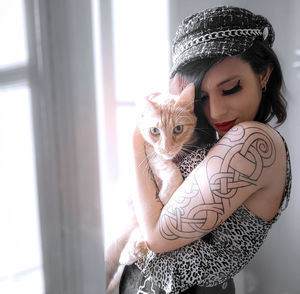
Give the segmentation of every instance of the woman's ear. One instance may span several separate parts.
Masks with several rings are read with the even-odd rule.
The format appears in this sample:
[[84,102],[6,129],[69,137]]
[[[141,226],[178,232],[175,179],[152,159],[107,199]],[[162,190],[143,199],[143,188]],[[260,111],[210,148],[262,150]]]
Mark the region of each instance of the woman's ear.
[[269,78],[272,72],[273,68],[269,65],[260,75],[261,87],[264,88],[267,84],[269,80]]

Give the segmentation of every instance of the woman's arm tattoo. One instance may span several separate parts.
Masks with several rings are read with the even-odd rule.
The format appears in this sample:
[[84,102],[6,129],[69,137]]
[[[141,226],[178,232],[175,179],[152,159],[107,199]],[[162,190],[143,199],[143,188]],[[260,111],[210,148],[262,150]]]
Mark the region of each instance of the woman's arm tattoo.
[[166,239],[171,240],[181,238],[194,238],[209,232],[218,226],[224,219],[224,215],[230,208],[230,201],[238,192],[252,185],[256,185],[261,176],[264,169],[273,165],[276,155],[274,144],[271,138],[264,130],[257,127],[251,127],[245,128],[237,125],[216,144],[223,150],[223,154],[210,156],[207,161],[199,166],[185,185],[185,190],[181,197],[178,195],[170,201],[163,211],[160,220],[160,231],[162,236]]

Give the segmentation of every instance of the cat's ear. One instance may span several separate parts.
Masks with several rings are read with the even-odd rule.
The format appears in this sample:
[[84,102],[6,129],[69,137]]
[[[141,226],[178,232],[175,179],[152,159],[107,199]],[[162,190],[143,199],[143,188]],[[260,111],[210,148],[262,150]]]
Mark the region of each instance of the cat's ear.
[[190,83],[184,88],[175,104],[178,107],[183,107],[187,109],[188,111],[193,112],[194,110],[194,103],[195,91],[195,87],[193,83]]
[[154,102],[154,99],[158,96],[162,94],[159,92],[155,92],[153,93],[152,93],[145,97],[145,100],[149,102]]
[[143,115],[146,110],[149,110],[154,111],[157,107],[156,108],[157,103],[155,100],[155,98],[160,95],[162,94],[158,92],[154,92],[146,96],[137,103],[137,105],[140,110],[141,115],[143,116]]

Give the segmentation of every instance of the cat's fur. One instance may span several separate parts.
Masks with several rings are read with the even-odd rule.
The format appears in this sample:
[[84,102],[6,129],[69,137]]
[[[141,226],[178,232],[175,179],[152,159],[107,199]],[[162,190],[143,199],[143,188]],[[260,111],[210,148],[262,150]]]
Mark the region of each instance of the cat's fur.
[[[177,166],[173,161],[182,151],[185,145],[191,144],[196,140],[195,129],[197,119],[194,113],[194,94],[195,90],[193,84],[189,84],[179,96],[169,94],[165,95],[158,93],[152,94],[146,97],[144,106],[138,122],[138,127],[146,143],[145,147],[149,164],[154,176],[160,190],[159,195],[161,202],[165,205],[176,190],[181,184],[183,180],[182,176]],[[109,282],[107,290],[108,294],[113,293],[114,289],[118,286],[125,264],[130,264],[136,261],[141,255],[145,255],[148,251],[147,246],[139,230],[138,225],[129,232],[126,232],[119,240],[119,246],[115,245],[116,253],[115,257],[120,256],[119,261],[120,265],[113,278]],[[107,256],[107,261],[113,257]],[[107,279],[112,278],[107,275]],[[123,251],[122,249],[125,243]]]

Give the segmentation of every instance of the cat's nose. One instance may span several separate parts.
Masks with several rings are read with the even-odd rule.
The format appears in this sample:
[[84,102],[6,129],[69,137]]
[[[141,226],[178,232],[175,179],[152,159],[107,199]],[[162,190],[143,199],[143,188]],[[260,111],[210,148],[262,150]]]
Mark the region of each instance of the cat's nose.
[[159,150],[158,150],[161,155],[168,155],[170,151],[168,149],[164,148],[159,148]]
[[159,148],[158,152],[159,150],[159,153],[163,155],[168,154],[168,150],[167,150],[164,148]]
[[166,159],[173,159],[177,153],[173,150],[170,148],[166,149],[162,149],[160,150],[160,154]]
[[169,147],[165,146],[163,150],[165,153],[170,153],[171,151],[171,149]]

